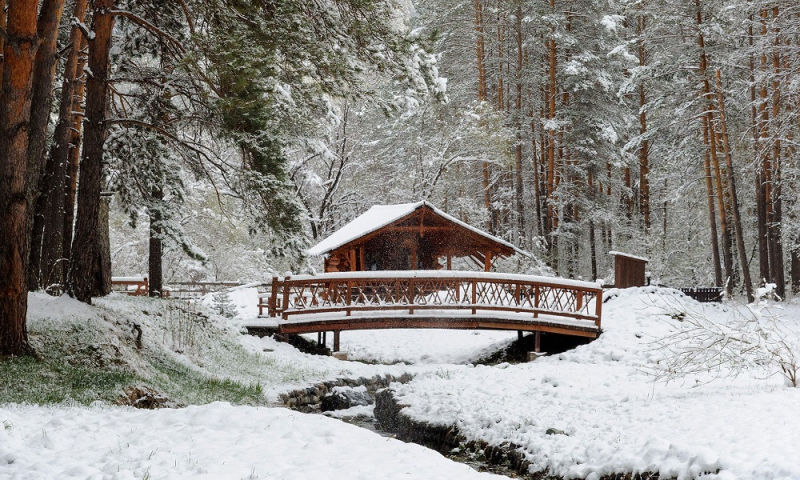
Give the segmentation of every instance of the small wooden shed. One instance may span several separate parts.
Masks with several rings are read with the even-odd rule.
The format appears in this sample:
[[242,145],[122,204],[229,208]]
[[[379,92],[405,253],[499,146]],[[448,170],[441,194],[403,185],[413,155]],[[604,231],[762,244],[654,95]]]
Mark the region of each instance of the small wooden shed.
[[626,288],[646,285],[646,265],[649,259],[621,252],[612,251],[608,254],[615,256],[615,288]]
[[387,270],[424,270],[451,269],[453,257],[465,257],[471,259],[481,269],[488,272],[497,258],[506,257],[519,253],[526,256],[530,254],[505,241],[480,230],[447,214],[425,201],[415,203],[374,206],[307,251],[309,256],[325,256],[325,272]]

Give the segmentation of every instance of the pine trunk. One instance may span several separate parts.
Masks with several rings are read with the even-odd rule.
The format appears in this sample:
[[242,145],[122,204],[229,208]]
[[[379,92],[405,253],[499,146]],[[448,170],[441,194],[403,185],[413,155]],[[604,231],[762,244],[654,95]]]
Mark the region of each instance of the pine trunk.
[[[33,75],[31,113],[28,153],[28,188],[29,220],[33,226],[34,232],[43,228],[43,203],[39,202],[40,194],[44,186],[41,176],[45,163],[45,153],[47,128],[50,112],[57,60],[57,43],[58,31],[64,7],[64,0],[43,0],[37,26],[37,33],[40,43],[37,51]],[[41,235],[36,235],[36,241],[31,239],[28,273],[28,289],[33,290],[40,288],[40,267]]]
[[76,69],[76,82],[72,105],[72,127],[69,131],[69,138],[66,164],[67,168],[65,182],[63,186],[65,198],[64,203],[64,220],[62,252],[63,258],[62,278],[66,281],[69,271],[75,216],[78,173],[80,160],[84,110],[83,112],[85,88],[87,75],[84,71],[87,61],[88,41],[81,36],[79,59]]
[[[555,165],[556,159],[556,134],[554,127],[556,112],[556,105],[557,87],[556,82],[557,54],[555,36],[556,32],[554,25],[551,29],[551,36],[547,43],[548,61],[548,78],[546,103],[547,107],[547,159],[546,182],[546,194],[545,201],[547,209],[545,227],[547,245],[553,268],[557,270],[558,256],[556,247],[557,243],[553,235],[556,225],[556,214],[554,202],[554,196],[556,177]],[[555,0],[550,0],[551,13],[555,13]]]
[[[759,134],[757,168],[756,178],[758,182],[757,189],[757,207],[758,239],[760,283],[770,281],[772,269],[770,254],[770,231],[768,224],[771,213],[770,201],[771,197],[771,164],[769,144],[769,126],[768,93],[766,81],[762,81],[759,91],[760,100],[758,105],[759,117],[758,130]],[[761,16],[761,35],[766,37],[767,31],[767,11],[762,9]],[[763,74],[767,74],[768,63],[765,51],[760,57],[760,67]]]
[[37,0],[9,0],[5,30],[7,37],[3,51],[4,62],[0,95],[0,356],[25,354],[30,352],[26,327],[27,299],[28,292],[26,279],[28,252],[27,156],[30,122],[32,75],[37,47]]
[[[522,18],[522,4],[520,0],[517,6],[516,17],[516,33],[517,51],[516,74],[516,97],[515,101],[516,129],[515,163],[515,195],[518,238],[524,241],[527,237],[525,227],[524,192],[522,155],[522,73],[523,51]],[[523,244],[528,243],[523,241]]]
[[[776,135],[773,141],[771,170],[772,180],[771,196],[769,200],[771,208],[771,215],[768,219],[769,254],[771,271],[770,281],[776,285],[775,293],[781,298],[785,298],[785,285],[784,262],[782,243],[782,214],[781,191],[781,168],[782,146],[780,138],[781,98],[780,77],[781,73],[780,40],[779,33],[776,28],[772,60],[773,73],[772,90],[772,121],[777,122],[775,127]],[[779,8],[776,6],[772,8],[773,21],[778,22]]]
[[148,274],[149,278],[149,295],[152,297],[161,297],[163,290],[163,271],[162,267],[163,247],[163,228],[161,223],[162,219],[163,197],[163,190],[157,189],[152,192],[151,201],[158,206],[150,210],[149,241]]
[[[639,108],[640,134],[643,138],[639,152],[640,174],[640,187],[639,204],[640,212],[643,217],[645,233],[650,229],[650,199],[649,176],[650,169],[649,162],[649,142],[646,137],[647,131],[646,104],[647,104],[645,88],[643,83],[639,84]],[[639,66],[643,69],[646,65],[646,53],[643,38],[645,27],[645,20],[644,16],[639,16],[637,24],[638,44],[638,52]]]
[[[83,35],[77,26],[72,26],[70,38],[71,48],[64,67],[58,122],[55,127],[52,146],[46,162],[40,189],[41,195],[37,203],[37,210],[34,221],[31,262],[36,258],[35,253],[41,252],[40,275],[40,284],[46,288],[56,285],[62,286],[65,280],[63,262],[65,195],[65,178],[67,174],[67,161],[72,117],[73,97],[75,89],[79,52]],[[72,16],[82,22],[85,16],[86,0],[78,0],[74,6]],[[31,265],[30,272],[35,269],[37,265]]]
[[749,303],[754,301],[753,290],[747,259],[743,236],[741,219],[739,210],[737,194],[727,127],[721,78],[721,73],[718,68],[716,71],[716,92],[718,101],[720,125],[728,177],[728,190],[733,218],[733,223],[738,253],[742,270],[742,277]]
[[86,115],[79,183],[77,220],[72,250],[68,287],[70,294],[82,302],[90,303],[92,295],[103,281],[98,276],[103,272],[98,272],[99,256],[98,241],[100,198],[102,179],[102,158],[106,132],[104,122],[108,104],[107,83],[109,76],[109,59],[114,18],[111,12],[114,5],[114,0],[99,0],[94,3],[93,16],[93,30],[96,36],[89,41],[88,67],[91,72],[86,83]]
[[[710,148],[711,144],[710,103],[710,87],[707,75],[707,60],[704,37],[702,31],[703,17],[701,4],[700,0],[695,0],[698,30],[698,44],[700,52],[700,74],[702,81],[701,107],[703,111],[701,118],[704,148],[704,168],[705,172],[710,231],[712,251],[712,256],[715,278],[715,285],[719,287],[723,285],[719,246],[719,238],[717,230],[714,200],[715,195],[720,195],[724,193],[719,190],[715,193],[713,184],[711,168],[711,155]],[[720,210],[720,216],[726,215],[724,210]],[[709,113],[705,113],[708,108]]]

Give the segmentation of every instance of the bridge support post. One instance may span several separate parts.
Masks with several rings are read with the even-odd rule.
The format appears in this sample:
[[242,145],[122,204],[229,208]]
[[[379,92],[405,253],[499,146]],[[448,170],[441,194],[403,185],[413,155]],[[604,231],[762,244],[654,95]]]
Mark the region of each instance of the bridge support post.
[[523,338],[523,331],[519,330],[518,331],[518,340],[522,340]]
[[536,330],[535,335],[535,342],[534,351],[537,353],[541,353],[541,332]]
[[337,330],[333,332],[334,336],[334,342],[333,351],[335,352],[339,352],[340,350],[340,331]]

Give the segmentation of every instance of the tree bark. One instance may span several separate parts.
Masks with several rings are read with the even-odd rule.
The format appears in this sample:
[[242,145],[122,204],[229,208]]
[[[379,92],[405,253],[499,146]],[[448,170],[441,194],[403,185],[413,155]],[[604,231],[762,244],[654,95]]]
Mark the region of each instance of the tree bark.
[[114,6],[114,0],[96,0],[93,10],[93,30],[95,37],[89,41],[88,67],[91,73],[88,77],[86,88],[86,113],[79,183],[77,221],[72,249],[68,286],[70,295],[83,302],[89,303],[97,285],[103,282],[97,278],[98,250],[98,230],[101,186],[102,182],[102,163],[103,147],[106,136],[105,119],[108,102],[107,82],[109,77],[109,60],[114,20],[111,10]]
[[28,290],[37,290],[40,286],[40,268],[41,236],[37,232],[43,228],[43,213],[39,207],[43,206],[38,200],[44,185],[41,176],[45,161],[46,135],[50,112],[57,59],[56,47],[59,27],[64,7],[64,0],[43,0],[37,26],[37,34],[40,44],[37,51],[33,75],[31,113],[31,123],[28,150],[28,199],[30,222],[32,222],[34,232],[30,248],[30,259],[28,267]]
[[[650,199],[649,176],[650,169],[649,160],[649,142],[646,137],[647,131],[646,105],[647,103],[644,83],[640,81],[639,90],[639,108],[640,134],[643,138],[639,152],[640,174],[640,185],[639,206],[643,219],[645,232],[649,231],[650,227]],[[642,37],[645,29],[645,17],[641,14],[637,21],[638,47],[638,52],[639,66],[644,68],[647,62],[644,42]]]
[[149,278],[149,295],[152,297],[161,297],[163,290],[163,271],[162,267],[163,249],[163,242],[162,238],[163,232],[162,222],[163,192],[160,188],[153,191],[151,197],[151,202],[158,206],[150,209],[149,240],[148,274]]
[[[555,181],[556,173],[555,169],[556,141],[556,133],[554,127],[556,112],[556,104],[557,88],[556,83],[557,53],[555,37],[555,25],[550,28],[551,36],[547,43],[548,69],[547,98],[546,97],[548,127],[547,128],[547,160],[545,201],[546,205],[546,216],[545,227],[546,241],[551,262],[551,266],[557,270],[558,257],[556,248],[556,242],[553,236],[556,220],[556,214],[554,202]],[[555,13],[555,0],[549,0],[551,13]]]
[[[483,11],[482,0],[474,0],[476,40],[476,47],[478,74],[478,101],[482,103],[488,101],[487,78],[485,62],[485,47]],[[487,230],[492,231],[492,221],[493,215],[492,211],[491,178],[490,163],[484,159],[481,163],[481,168],[482,190],[484,205],[487,215]]]
[[[710,234],[710,238],[712,250],[712,258],[715,277],[715,286],[721,287],[723,284],[719,247],[719,238],[716,225],[716,219],[714,201],[715,192],[713,186],[711,169],[710,154],[706,148],[704,155],[704,165],[705,179],[709,217]],[[709,134],[708,119],[706,115],[702,115],[703,139],[707,149],[709,144]]]
[[[55,128],[52,146],[46,162],[40,189],[41,195],[37,204],[37,211],[34,217],[34,229],[33,234],[30,272],[34,271],[38,265],[33,265],[39,251],[41,254],[39,283],[46,288],[52,285],[63,286],[65,269],[62,265],[64,253],[65,182],[72,116],[73,100],[78,74],[77,70],[82,40],[82,34],[77,26],[72,26],[69,42],[71,46],[64,68],[58,121]],[[73,8],[72,16],[83,22],[85,15],[87,0],[77,0]]]
[[[772,88],[772,118],[776,125],[776,135],[773,140],[771,169],[772,179],[771,197],[769,201],[771,207],[770,211],[771,215],[768,219],[769,254],[771,271],[770,281],[776,285],[775,293],[781,298],[785,298],[785,285],[784,262],[782,243],[782,213],[781,190],[781,164],[782,146],[780,137],[781,99],[781,89],[779,77],[781,68],[779,31],[776,29],[774,33],[775,37],[772,58],[773,75]],[[773,21],[778,21],[779,8],[775,5],[772,10]]]
[[65,198],[64,203],[64,221],[62,251],[63,258],[62,278],[66,281],[69,272],[75,215],[76,204],[78,172],[81,152],[81,146],[84,112],[84,96],[87,75],[84,71],[88,58],[87,54],[88,40],[81,36],[79,60],[76,69],[76,83],[72,103],[72,126],[69,130],[69,137],[66,163],[67,167],[65,181],[63,186]]
[[[711,166],[711,153],[709,149],[711,145],[710,102],[710,87],[707,74],[707,58],[705,48],[704,36],[702,32],[703,17],[701,4],[701,0],[695,0],[698,30],[698,44],[700,52],[699,68],[703,86],[701,97],[701,107],[703,111],[701,117],[703,141],[705,146],[704,153],[704,166],[705,172],[710,231],[712,251],[712,257],[716,286],[723,286],[723,281],[719,248],[719,236],[717,231],[714,198],[715,194],[712,177]],[[723,192],[718,190],[715,195],[723,195]],[[720,216],[725,215],[724,210],[720,210]]]
[[0,92],[0,355],[22,355],[30,352],[26,327],[27,300],[28,224],[27,179],[27,152],[29,139],[32,75],[38,42],[37,37],[37,0],[9,0],[5,30],[8,37],[3,50],[4,59],[2,85]]
[[518,237],[526,240],[525,221],[524,196],[522,153],[522,73],[523,51],[522,18],[522,4],[520,0],[517,4],[515,29],[516,28],[517,55],[516,68],[516,97],[515,101],[516,127],[515,170],[515,196]]
[[743,238],[742,225],[739,209],[731,154],[727,129],[727,125],[722,88],[721,73],[718,68],[716,71],[716,89],[719,111],[721,132],[726,163],[726,168],[728,176],[728,189],[733,217],[733,223],[739,257],[742,270],[742,276],[748,300],[749,303],[754,301],[753,289],[747,261],[746,251]]

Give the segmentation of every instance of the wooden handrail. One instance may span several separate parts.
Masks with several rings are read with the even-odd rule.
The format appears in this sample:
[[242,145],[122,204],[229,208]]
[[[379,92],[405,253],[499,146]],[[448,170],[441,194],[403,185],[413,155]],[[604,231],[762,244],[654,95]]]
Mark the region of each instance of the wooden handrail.
[[600,330],[602,309],[602,289],[599,284],[554,278],[478,272],[396,271],[377,272],[350,272],[281,278],[273,277],[270,292],[259,296],[259,310],[268,309],[270,317],[278,317],[288,321],[291,316],[340,312],[348,317],[354,312],[405,310],[412,316],[418,310],[464,310],[465,315],[476,315],[480,312],[509,312],[531,314],[531,319],[546,315],[578,320],[592,320]]

